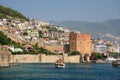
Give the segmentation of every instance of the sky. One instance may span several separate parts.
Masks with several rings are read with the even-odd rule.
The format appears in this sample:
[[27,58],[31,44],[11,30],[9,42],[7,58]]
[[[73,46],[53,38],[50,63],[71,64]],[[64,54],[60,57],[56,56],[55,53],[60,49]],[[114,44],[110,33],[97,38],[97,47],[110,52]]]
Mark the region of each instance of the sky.
[[96,22],[103,21],[111,19],[119,19],[120,17],[120,0],[0,0],[0,5],[6,6],[16,10],[19,12],[20,12],[27,17],[44,21],[68,21],[68,20],[83,21]]

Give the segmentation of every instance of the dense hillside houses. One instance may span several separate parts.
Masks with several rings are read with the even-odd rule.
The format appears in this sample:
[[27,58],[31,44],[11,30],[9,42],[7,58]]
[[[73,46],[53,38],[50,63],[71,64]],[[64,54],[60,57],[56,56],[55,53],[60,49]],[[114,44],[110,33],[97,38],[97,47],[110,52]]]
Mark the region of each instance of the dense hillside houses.
[[103,53],[107,53],[112,52],[120,53],[120,44],[116,42],[109,41],[103,40],[92,40],[92,48],[93,52]]
[[[21,22],[20,20],[8,19],[0,19],[0,30],[9,37],[13,40],[22,44],[22,42],[28,43],[32,45],[36,44],[36,43],[40,44],[38,43],[42,44],[46,44],[45,47],[48,44],[54,44],[58,45],[63,46],[65,42],[69,39],[69,34],[70,30],[68,29],[64,29],[61,27],[54,25],[49,24],[51,23],[45,22],[44,22],[36,20],[32,20]],[[45,46],[41,46],[39,47],[43,47]],[[54,51],[56,50],[52,50],[50,51]]]
[[[36,44],[37,43],[41,46],[39,47],[44,47],[44,49],[48,45],[53,44],[57,45],[62,46],[61,49],[63,53],[63,49],[64,45],[69,44],[69,33],[71,32],[70,29],[65,29],[59,26],[54,25],[47,22],[43,22],[38,20],[35,20],[31,19],[28,21],[21,22],[21,21],[17,19],[12,19],[12,18],[10,19],[0,19],[0,30],[9,37],[13,40],[22,44],[24,44],[28,43],[32,45]],[[92,40],[92,52],[104,53],[111,52],[118,52],[118,53],[120,52],[120,48],[119,43],[114,43],[110,41],[98,40]],[[48,50],[55,51],[58,49],[52,50],[50,50],[54,48],[52,48]],[[75,31],[73,32],[79,33],[81,32]]]

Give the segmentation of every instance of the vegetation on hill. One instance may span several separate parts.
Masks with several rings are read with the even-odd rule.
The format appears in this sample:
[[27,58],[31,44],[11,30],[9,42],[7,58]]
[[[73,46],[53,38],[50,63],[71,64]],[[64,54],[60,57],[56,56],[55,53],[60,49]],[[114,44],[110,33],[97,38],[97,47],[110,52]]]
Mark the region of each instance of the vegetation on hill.
[[29,20],[27,18],[17,11],[7,7],[5,7],[1,5],[0,6],[0,18],[9,18],[10,17],[15,18],[19,19],[17,18],[24,20]]
[[30,51],[23,50],[23,52],[18,52],[20,51],[16,52],[12,52],[12,54],[16,55],[17,54],[39,54],[52,55],[56,55],[56,53],[54,53],[46,49],[41,47],[41,48],[34,49]]
[[55,55],[57,53],[54,53],[48,50],[43,48],[42,46],[40,49],[39,47],[39,52],[40,54],[51,55]]
[[[38,46],[38,44],[35,45],[33,45],[33,50],[29,51],[25,51],[25,50],[22,52],[12,52],[12,54],[41,54],[50,55],[54,55],[56,54],[48,50],[41,47],[40,49]],[[5,35],[4,34],[4,33],[0,31],[0,45],[14,45],[14,47],[17,47],[22,48],[22,46],[20,44],[13,41]]]
[[11,40],[11,39],[7,37],[7,36],[3,34],[4,33],[0,31],[0,44],[4,45],[9,44],[10,44]]
[[5,35],[4,34],[4,33],[0,31],[0,44],[3,45],[14,45],[16,47],[21,47],[20,44],[13,41]]

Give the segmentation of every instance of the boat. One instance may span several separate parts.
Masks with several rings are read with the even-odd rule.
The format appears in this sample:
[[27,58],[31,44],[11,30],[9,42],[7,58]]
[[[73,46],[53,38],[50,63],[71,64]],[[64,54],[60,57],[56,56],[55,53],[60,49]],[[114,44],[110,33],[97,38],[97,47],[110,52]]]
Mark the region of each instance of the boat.
[[58,68],[65,68],[65,63],[63,58],[58,58],[56,62],[55,63],[55,67]]
[[113,63],[111,62],[116,61],[116,59],[112,57],[110,57],[106,58],[106,61],[104,62],[109,63]]
[[112,66],[115,67],[120,66],[120,59],[112,62]]

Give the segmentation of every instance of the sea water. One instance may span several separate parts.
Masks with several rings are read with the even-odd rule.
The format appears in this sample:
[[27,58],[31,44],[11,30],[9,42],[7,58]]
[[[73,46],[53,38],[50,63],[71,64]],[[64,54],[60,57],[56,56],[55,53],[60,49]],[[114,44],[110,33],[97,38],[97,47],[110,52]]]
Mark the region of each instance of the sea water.
[[8,68],[1,68],[0,71],[0,80],[120,80],[120,67],[114,67],[110,64],[90,64],[88,63],[84,64],[80,64],[70,63],[66,64],[66,67],[62,69],[60,68],[55,68],[54,64],[52,63],[30,63],[32,64],[28,63],[30,64],[21,64],[18,66],[11,66]]

